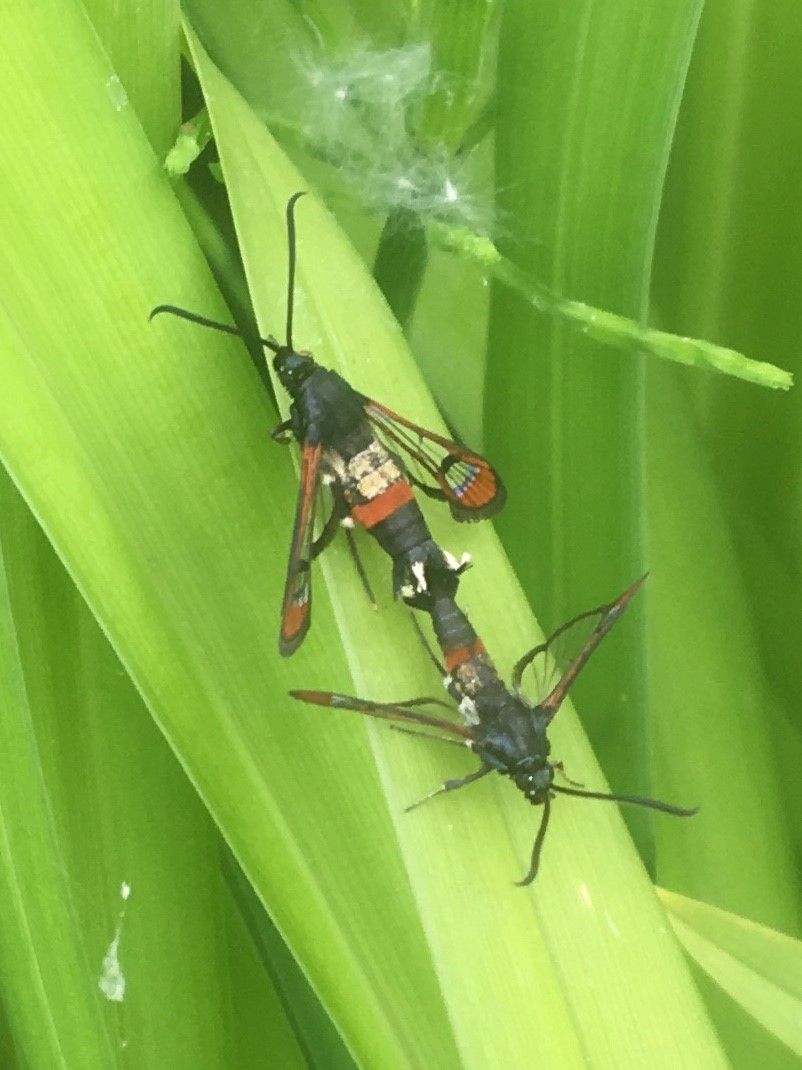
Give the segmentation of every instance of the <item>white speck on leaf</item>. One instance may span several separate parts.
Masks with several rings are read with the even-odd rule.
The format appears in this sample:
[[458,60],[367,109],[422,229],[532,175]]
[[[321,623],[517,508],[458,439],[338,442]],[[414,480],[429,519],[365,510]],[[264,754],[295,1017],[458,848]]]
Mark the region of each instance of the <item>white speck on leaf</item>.
[[126,983],[120,964],[118,954],[120,936],[117,932],[102,961],[101,973],[98,983],[100,989],[109,1001],[122,1002],[124,998]]
[[128,106],[129,101],[124,86],[117,75],[112,75],[108,80],[105,87],[108,95],[116,111],[119,112]]
[[126,905],[131,893],[131,886],[127,882],[123,882],[120,889],[120,896],[124,903],[119,913],[113,938],[102,960],[101,971],[98,981],[98,987],[107,999],[114,1002],[122,1002],[125,994],[126,982],[119,959],[119,950]]

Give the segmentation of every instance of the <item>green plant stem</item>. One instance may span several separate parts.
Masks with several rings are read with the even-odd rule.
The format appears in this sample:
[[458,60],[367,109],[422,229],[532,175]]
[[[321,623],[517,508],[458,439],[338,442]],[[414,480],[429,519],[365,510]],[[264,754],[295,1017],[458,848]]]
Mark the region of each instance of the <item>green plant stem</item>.
[[716,372],[771,389],[788,390],[793,386],[793,375],[772,364],[751,359],[739,352],[701,339],[686,337],[653,328],[627,317],[586,303],[561,296],[503,255],[489,239],[432,223],[432,232],[439,244],[475,262],[541,313],[565,320],[589,338],[624,351],[649,355],[683,365]]

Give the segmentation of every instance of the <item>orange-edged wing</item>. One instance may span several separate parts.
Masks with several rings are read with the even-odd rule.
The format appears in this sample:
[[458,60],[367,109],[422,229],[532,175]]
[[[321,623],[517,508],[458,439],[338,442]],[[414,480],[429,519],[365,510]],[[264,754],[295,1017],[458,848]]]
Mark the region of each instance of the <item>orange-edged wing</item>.
[[[646,579],[644,574],[613,602],[579,614],[555,630],[545,641],[526,653],[514,666],[512,676],[513,691],[519,692],[523,673],[527,667],[532,666],[537,686],[537,693],[533,696],[538,707],[548,714],[549,721],[556,715],[574,681],[602,641],[612,628]],[[542,655],[544,659],[543,664],[535,661]]]
[[390,721],[411,723],[442,731],[465,740],[472,739],[472,732],[469,727],[442,718],[416,712],[411,706],[432,704],[448,706],[436,699],[423,699],[400,703],[383,703],[373,702],[336,693],[307,690],[290,690],[290,696],[304,702],[336,709],[348,709],[369,716]]
[[454,442],[430,432],[407,420],[373,400],[368,398],[365,408],[366,415],[376,428],[388,440],[405,451],[423,471],[434,480],[434,486],[408,473],[410,480],[431,497],[448,502],[453,517],[459,521],[473,521],[491,517],[500,510],[506,498],[506,490],[499,475],[485,459],[466,450]]
[[302,448],[299,492],[283,600],[279,650],[282,656],[290,656],[301,644],[309,628],[311,620],[311,562],[318,480],[323,453],[323,446],[304,443]]

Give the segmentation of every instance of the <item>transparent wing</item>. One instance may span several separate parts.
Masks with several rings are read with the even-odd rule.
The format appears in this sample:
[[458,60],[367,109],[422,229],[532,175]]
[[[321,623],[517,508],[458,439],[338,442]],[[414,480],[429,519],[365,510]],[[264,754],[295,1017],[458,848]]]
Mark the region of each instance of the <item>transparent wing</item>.
[[608,634],[646,578],[645,574],[612,602],[577,615],[554,631],[545,641],[526,653],[513,668],[512,681],[514,689],[520,689],[524,670],[530,668],[536,692],[531,696],[538,705],[554,716],[564,700],[571,685],[603,639]]
[[418,468],[420,476],[408,471],[410,481],[431,497],[448,503],[453,517],[459,521],[475,521],[493,516],[501,509],[506,498],[506,490],[498,474],[485,459],[464,449],[457,444],[422,428],[369,398],[365,406],[366,416],[387,441],[403,450]]
[[464,739],[472,739],[472,734],[470,728],[445,719],[418,712],[411,707],[418,705],[427,705],[448,706],[439,700],[428,698],[416,699],[403,703],[377,703],[336,693],[305,690],[291,690],[289,694],[300,701],[336,709],[347,709],[373,717],[394,722],[410,723],[436,729]]

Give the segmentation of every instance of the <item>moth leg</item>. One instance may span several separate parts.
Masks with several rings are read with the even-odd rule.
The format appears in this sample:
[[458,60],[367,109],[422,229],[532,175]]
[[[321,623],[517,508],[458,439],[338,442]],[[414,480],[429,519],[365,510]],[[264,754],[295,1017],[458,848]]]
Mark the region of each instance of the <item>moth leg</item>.
[[429,696],[407,700],[393,705],[403,708],[413,708],[417,706],[432,705],[440,706],[453,712],[453,705],[438,698]]
[[417,736],[426,739],[442,742],[461,747],[465,746],[465,742],[447,736],[435,735],[393,724],[390,726],[393,730],[401,732],[408,735]]
[[441,678],[445,678],[448,674],[446,669],[432,649],[432,647],[422,629],[418,620],[414,613],[410,613],[411,622],[419,640],[423,647],[429,659],[434,666],[438,674]]
[[441,786],[428,794],[418,801],[405,808],[405,812],[410,812],[425,802],[441,794],[457,790],[485,776],[489,773],[493,771],[492,767],[487,765],[482,765],[479,769],[463,778],[445,781]]
[[314,560],[324,551],[331,542],[339,529],[343,515],[339,512],[336,502],[330,514],[325,523],[320,535],[313,541],[311,549],[311,559]]
[[377,603],[358,550],[353,532],[354,522],[350,514],[350,509],[342,490],[342,485],[334,475],[330,474],[323,478],[331,489],[334,505],[321,533],[315,541],[312,554],[314,560],[331,542],[340,526],[344,529],[350,554],[361,583],[373,608],[377,609]]
[[292,431],[293,425],[292,420],[285,420],[271,430],[270,435],[273,440],[281,444],[289,444],[294,438]]
[[377,603],[360,556],[358,550],[353,532],[352,526],[343,524],[350,553],[356,570],[366,594],[374,609],[378,608]]

